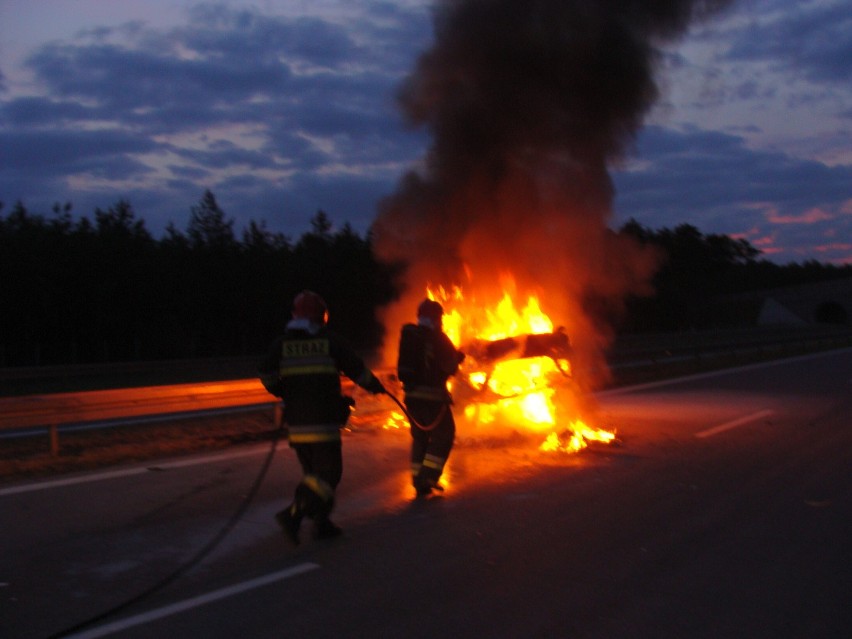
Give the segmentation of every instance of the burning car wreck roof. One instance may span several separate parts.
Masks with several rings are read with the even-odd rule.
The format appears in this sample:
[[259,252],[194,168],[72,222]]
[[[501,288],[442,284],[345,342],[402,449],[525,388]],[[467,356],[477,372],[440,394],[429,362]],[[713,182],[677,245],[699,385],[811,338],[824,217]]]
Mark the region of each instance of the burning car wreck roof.
[[[549,358],[555,365],[555,371],[568,380],[571,379],[570,356],[573,348],[563,326],[554,331],[549,333],[529,333],[494,340],[476,339],[466,343],[462,349],[467,356],[464,365],[468,374],[462,377],[462,382],[457,389],[462,404],[499,401],[516,397],[541,390],[541,384],[548,382],[543,378],[522,390],[514,389],[510,392],[497,392],[489,382],[497,368],[502,364],[530,358]],[[482,377],[474,384],[471,373],[478,370]]]
[[478,363],[486,365],[509,359],[520,359],[534,357],[547,357],[557,360],[570,358],[572,350],[570,340],[563,327],[560,327],[550,333],[525,334],[494,340],[477,339],[465,344],[463,349],[466,354]]

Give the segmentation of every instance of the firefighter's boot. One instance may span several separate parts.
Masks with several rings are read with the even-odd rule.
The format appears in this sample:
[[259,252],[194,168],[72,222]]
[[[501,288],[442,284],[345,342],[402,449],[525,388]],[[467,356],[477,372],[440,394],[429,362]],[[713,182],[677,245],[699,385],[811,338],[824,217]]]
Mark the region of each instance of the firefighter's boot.
[[428,497],[432,492],[432,487],[429,482],[421,477],[419,476],[414,479],[413,484],[417,497]]
[[425,498],[430,496],[434,491],[442,493],[444,491],[444,487],[438,483],[436,479],[425,475],[422,473],[414,479],[413,484],[417,498]]
[[440,475],[432,470],[424,467],[420,469],[419,473],[413,478],[413,484],[418,498],[424,498],[430,496],[434,492],[444,493],[444,487],[438,481]]
[[342,535],[343,531],[340,527],[335,524],[327,517],[323,517],[316,520],[313,534],[315,539],[319,540],[336,538]]
[[286,509],[279,512],[275,515],[275,519],[281,528],[285,536],[294,546],[298,546],[300,542],[299,537],[299,530],[301,523],[302,515],[295,503]]

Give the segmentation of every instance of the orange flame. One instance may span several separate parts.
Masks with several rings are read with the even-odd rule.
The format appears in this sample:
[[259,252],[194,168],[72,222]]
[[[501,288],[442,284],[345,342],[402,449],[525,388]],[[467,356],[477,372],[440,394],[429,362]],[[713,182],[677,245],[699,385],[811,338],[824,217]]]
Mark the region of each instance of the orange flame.
[[[577,417],[571,401],[569,360],[547,356],[508,358],[484,364],[468,356],[452,387],[457,406],[462,406],[464,420],[474,428],[501,425],[537,434],[549,433],[539,448],[544,451],[576,452],[586,447],[588,441],[611,442],[615,437],[615,433],[590,427]],[[461,287],[427,289],[428,297],[441,303],[445,310],[443,328],[454,344],[463,350],[467,344],[484,340],[488,342],[523,335],[539,335],[553,332],[553,321],[541,310],[538,297],[531,294],[522,309],[516,305],[508,288],[514,289],[514,283],[508,278],[498,303],[492,307],[479,305],[475,299],[466,298]],[[569,427],[560,426],[560,422],[571,422]]]

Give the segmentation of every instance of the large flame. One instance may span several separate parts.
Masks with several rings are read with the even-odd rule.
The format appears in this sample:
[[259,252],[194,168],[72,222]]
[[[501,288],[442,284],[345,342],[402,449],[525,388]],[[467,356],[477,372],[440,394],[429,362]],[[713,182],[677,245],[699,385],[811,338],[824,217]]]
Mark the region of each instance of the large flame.
[[[546,436],[539,449],[546,451],[576,452],[586,447],[589,441],[609,442],[615,439],[614,433],[590,427],[577,415],[576,402],[573,401],[569,358],[548,356],[516,357],[509,356],[493,362],[484,362],[468,355],[452,385],[457,409],[461,409],[463,422],[475,429],[501,427]],[[428,297],[442,303],[445,311],[443,328],[453,343],[464,351],[468,345],[527,335],[542,335],[554,332],[553,322],[541,309],[538,296],[530,293],[522,305],[515,301],[513,281],[509,277],[499,300],[494,306],[483,305],[473,296],[467,296],[460,286],[427,288]]]

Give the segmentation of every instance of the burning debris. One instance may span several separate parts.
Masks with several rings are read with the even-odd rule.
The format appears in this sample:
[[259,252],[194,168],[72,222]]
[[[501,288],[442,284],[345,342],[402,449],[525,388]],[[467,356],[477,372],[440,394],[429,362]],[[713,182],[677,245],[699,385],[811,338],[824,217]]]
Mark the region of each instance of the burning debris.
[[[399,103],[412,125],[428,127],[434,140],[420,167],[405,176],[396,192],[382,202],[372,232],[376,253],[386,261],[406,264],[406,293],[383,317],[388,335],[394,337],[430,283],[450,316],[444,318],[448,334],[469,356],[454,393],[469,423],[488,424],[500,420],[558,433],[583,414],[585,392],[603,381],[591,371],[606,371],[603,353],[613,332],[591,309],[598,301],[617,311],[626,296],[647,293],[657,256],[608,229],[614,194],[607,167],[621,158],[658,95],[654,74],[662,44],[681,36],[692,23],[729,3],[723,0],[440,0],[434,7],[435,41],[400,89]],[[507,301],[546,306],[533,322],[500,319]],[[391,339],[384,356],[387,362],[396,361]],[[560,318],[556,331],[549,317]]]
[[613,444],[619,445],[621,441],[617,439],[614,432],[590,428],[578,419],[568,428],[559,433],[554,432],[549,434],[546,440],[538,448],[543,451],[559,451],[571,453],[579,451],[594,443]]

